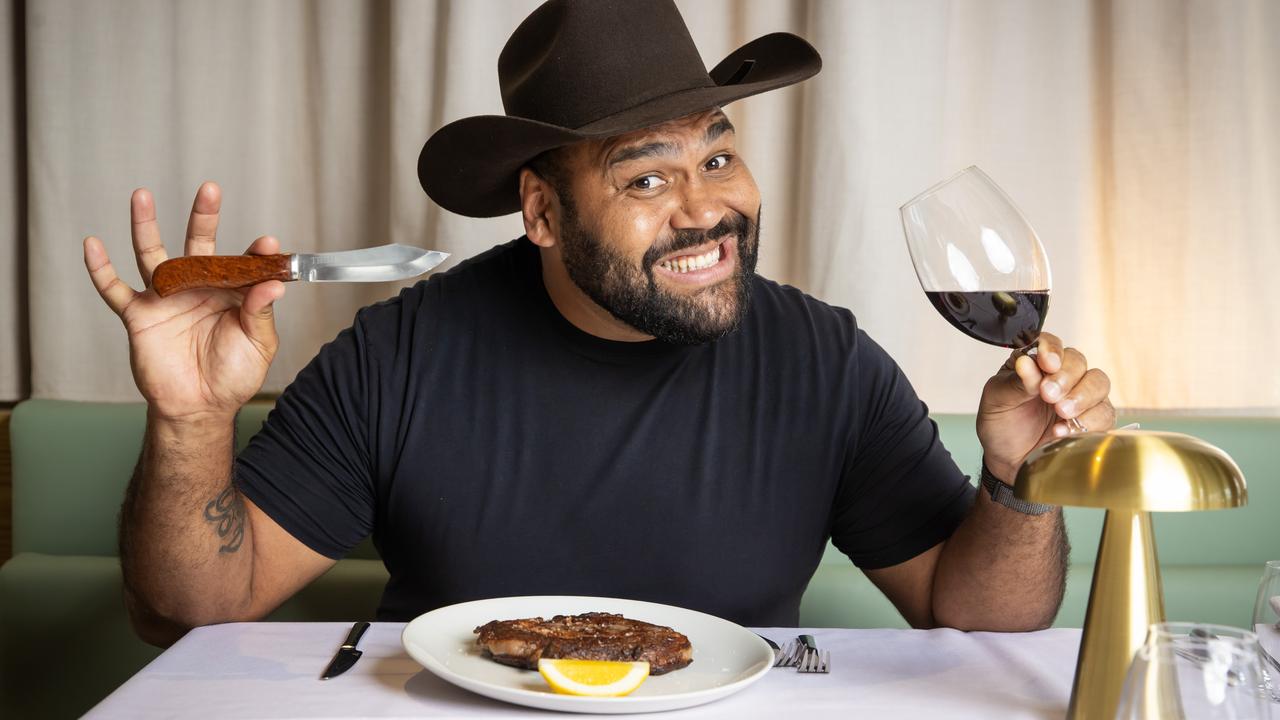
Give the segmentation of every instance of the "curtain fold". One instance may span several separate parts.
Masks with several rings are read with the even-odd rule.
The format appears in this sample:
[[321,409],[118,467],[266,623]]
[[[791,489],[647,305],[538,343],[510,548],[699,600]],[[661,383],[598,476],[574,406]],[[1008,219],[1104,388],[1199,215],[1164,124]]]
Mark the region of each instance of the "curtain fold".
[[29,390],[29,338],[27,328],[28,317],[25,267],[27,256],[26,201],[25,88],[24,4],[22,0],[0,0],[0,49],[3,66],[0,70],[0,402],[25,396]]
[[[686,0],[678,2],[709,67],[752,37],[781,29],[799,33],[822,52],[825,69],[811,81],[729,105],[743,155],[761,187],[764,204],[760,272],[851,310],[901,364],[933,411],[973,411],[982,385],[1006,354],[954,332],[933,310],[917,285],[896,209],[922,189],[972,163],[981,166],[1016,200],[1039,233],[1052,262],[1054,287],[1048,325],[1112,375],[1116,403],[1127,407],[1280,412],[1280,375],[1253,369],[1280,351],[1280,289],[1272,280],[1280,255],[1280,3],[1263,0],[1081,0],[1043,4],[1010,0]],[[92,290],[79,249],[86,234],[101,236],[123,279],[138,287],[129,240],[128,198],[135,186],[152,189],[167,250],[179,254],[193,191],[206,179],[224,188],[219,252],[240,253],[257,235],[276,234],[286,251],[327,251],[398,242],[453,252],[447,267],[523,232],[517,215],[485,221],[458,217],[433,206],[416,183],[416,157],[429,132],[461,116],[502,112],[495,71],[499,48],[537,0],[228,1],[123,0],[118,2],[0,0],[6,66],[0,74],[0,166],[0,400],[35,396],[90,400],[136,400],[123,328]],[[282,345],[263,390],[277,391],[366,304],[396,294],[399,285],[293,284],[277,307]]]
[[1273,280],[1280,257],[1280,136],[1276,133],[1280,107],[1280,4],[1259,0],[1227,2],[1098,1],[1096,8],[1106,64],[1099,64],[1097,191],[1100,217],[1098,271],[1106,315],[1108,362],[1116,382],[1135,403],[1151,407],[1280,407],[1280,376],[1264,367],[1280,350],[1280,287]]

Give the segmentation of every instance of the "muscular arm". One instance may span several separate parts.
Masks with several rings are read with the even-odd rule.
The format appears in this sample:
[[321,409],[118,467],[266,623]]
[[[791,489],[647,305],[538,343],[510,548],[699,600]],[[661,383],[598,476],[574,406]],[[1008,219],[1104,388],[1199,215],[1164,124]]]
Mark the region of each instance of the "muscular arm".
[[935,620],[941,625],[968,630],[1024,631],[1047,628],[1053,623],[1063,599],[1069,555],[1069,547],[1061,509],[1036,516],[1020,513],[992,501],[985,490],[980,490],[973,511],[944,546],[936,569],[932,602]]
[[211,416],[179,421],[165,419],[149,411],[147,429],[139,462],[127,491],[120,518],[120,547],[127,606],[136,632],[150,643],[167,646],[195,625],[260,619],[334,563],[296,540],[239,493],[232,484],[234,428],[233,417]]
[[[130,215],[134,254],[145,290],[137,292],[120,278],[99,237],[84,239],[84,262],[95,289],[127,328],[134,381],[148,404],[147,427],[141,456],[126,495],[120,518],[121,556],[127,606],[138,634],[154,644],[167,644],[195,625],[261,617],[332,564],[293,538],[235,490],[232,478],[235,414],[261,387],[279,345],[272,304],[284,295],[284,284],[273,279],[245,289],[199,288],[162,297],[152,287],[153,272],[167,258],[151,193],[141,187],[130,196]],[[214,255],[221,195],[216,183],[203,183],[193,201],[184,248],[186,256]],[[263,235],[250,244],[247,255],[278,254],[279,240]]]
[[867,572],[868,577],[886,594],[912,626],[922,628],[944,626],[964,630],[1027,631],[1050,627],[1062,602],[1069,548],[1060,510],[1037,516],[1023,514],[992,502],[984,489],[980,491],[972,510],[950,539],[899,565]]
[[[867,573],[912,624],[920,628],[941,625],[968,630],[1023,631],[1049,627],[1056,615],[1063,597],[1069,548],[1060,510],[1033,517],[994,503],[985,490],[978,490],[978,498],[967,517],[947,541],[900,565]],[[985,385],[976,424],[986,466],[1004,483],[1014,484],[1020,465],[1032,450],[1069,433],[1065,420],[1074,417],[1089,429],[1104,430],[1115,425],[1115,412],[1109,400],[1110,380],[1100,369],[1089,368],[1083,355],[1050,333],[1041,333],[1036,358],[1016,351]]]

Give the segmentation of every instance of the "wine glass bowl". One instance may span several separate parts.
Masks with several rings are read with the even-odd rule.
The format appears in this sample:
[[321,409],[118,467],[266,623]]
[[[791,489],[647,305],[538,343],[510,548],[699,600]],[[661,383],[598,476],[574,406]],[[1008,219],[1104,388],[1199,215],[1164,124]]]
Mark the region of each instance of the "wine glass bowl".
[[935,308],[953,326],[979,341],[1013,349],[1028,350],[1036,343],[1048,311],[1051,276],[1049,261],[1037,234],[1010,198],[981,169],[971,166],[914,197],[900,209],[907,245],[921,286]]
[[[953,326],[976,340],[1033,355],[1048,311],[1052,281],[1048,257],[1034,229],[1009,196],[979,168],[973,165],[922,192],[899,209],[909,251],[919,281],[933,307]],[[1079,432],[1086,430],[1075,417],[1066,420],[1069,429]]]
[[1151,625],[1143,644],[1135,654],[1125,680],[1115,716],[1117,720],[1158,720],[1185,718],[1212,720],[1264,720],[1271,717],[1269,706],[1259,689],[1262,675],[1257,636],[1246,630],[1225,626],[1180,622],[1165,622]]
[[1263,676],[1264,689],[1273,703],[1280,703],[1280,560],[1267,561],[1259,586],[1254,609],[1252,626],[1258,639]]

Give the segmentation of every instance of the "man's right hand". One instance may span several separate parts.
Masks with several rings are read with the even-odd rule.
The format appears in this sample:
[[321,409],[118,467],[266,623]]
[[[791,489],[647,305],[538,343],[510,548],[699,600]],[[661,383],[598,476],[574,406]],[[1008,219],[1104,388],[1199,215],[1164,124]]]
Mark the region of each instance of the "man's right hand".
[[[162,298],[151,288],[152,272],[167,257],[159,233],[153,196],[143,187],[134,192],[131,199],[132,241],[144,291],[137,292],[119,278],[100,239],[90,236],[84,240],[84,260],[94,285],[109,307],[122,319],[129,335],[131,366],[135,382],[153,412],[166,420],[180,421],[232,416],[259,391],[279,344],[271,305],[285,294],[281,281],[268,281],[244,290],[203,289],[186,291]],[[198,189],[187,228],[185,255],[213,255],[220,203],[220,188],[208,181]],[[246,254],[277,254],[280,246],[275,238],[263,235],[250,244]]]

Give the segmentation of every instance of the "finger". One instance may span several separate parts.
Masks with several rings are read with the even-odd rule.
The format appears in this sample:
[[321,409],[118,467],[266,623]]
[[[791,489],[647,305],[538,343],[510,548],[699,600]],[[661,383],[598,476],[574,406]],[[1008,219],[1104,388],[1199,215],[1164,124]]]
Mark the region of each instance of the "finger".
[[1044,376],[1037,365],[1037,361],[1028,355],[1022,354],[1014,360],[1014,377],[1013,384],[1019,388],[1025,396],[1035,396],[1040,393],[1040,389]]
[[1087,370],[1080,380],[1066,394],[1062,399],[1055,404],[1055,409],[1058,415],[1063,418],[1076,417],[1088,411],[1097,405],[1107,400],[1111,386],[1110,380],[1106,373],[1095,368]]
[[94,285],[101,297],[116,314],[120,315],[133,299],[137,293],[119,278],[110,261],[101,239],[91,236],[84,239],[84,262]]
[[1048,403],[1055,404],[1068,395],[1088,369],[1087,360],[1079,351],[1073,348],[1067,348],[1063,353],[1063,360],[1061,370],[1046,377],[1040,387],[1040,393],[1043,400]]
[[273,236],[261,236],[254,241],[246,250],[244,254],[249,255],[270,255],[279,253],[279,240]]
[[1060,338],[1050,333],[1041,333],[1036,347],[1036,357],[1038,365],[1044,373],[1056,373],[1061,369],[1063,358],[1063,344]]
[[248,337],[266,353],[273,355],[277,347],[277,337],[274,321],[273,303],[285,294],[285,286],[281,281],[273,280],[255,285],[248,290],[240,307],[240,320],[242,328]]
[[212,182],[205,182],[198,188],[192,208],[188,223],[184,250],[186,255],[211,255],[215,253],[215,239],[220,209],[221,195],[219,186]]
[[[1085,431],[1106,431],[1114,427],[1117,415],[1113,405],[1108,400],[1104,400],[1079,415],[1076,420],[1084,427]],[[1057,437],[1064,437],[1072,433],[1073,428],[1065,421],[1059,421],[1053,425],[1053,434]]]
[[155,267],[168,258],[160,237],[153,196],[146,188],[136,189],[131,198],[131,232],[136,261],[144,286],[149,287],[151,283],[151,277]]

